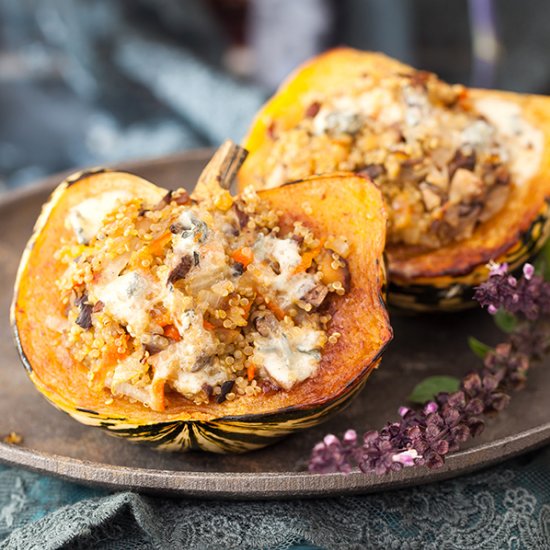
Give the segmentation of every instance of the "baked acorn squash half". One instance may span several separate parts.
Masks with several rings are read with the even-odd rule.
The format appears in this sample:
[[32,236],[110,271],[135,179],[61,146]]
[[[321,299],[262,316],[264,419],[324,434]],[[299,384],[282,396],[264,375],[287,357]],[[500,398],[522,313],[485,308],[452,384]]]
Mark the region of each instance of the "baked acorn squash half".
[[44,207],[19,266],[12,309],[12,325],[20,354],[31,381],[50,402],[84,424],[100,427],[112,434],[167,450],[201,450],[217,452],[241,452],[263,447],[292,432],[318,424],[349,403],[378,363],[393,335],[384,302],[385,273],[383,259],[387,221],[380,191],[373,185],[349,173],[314,178],[282,188],[232,197],[227,190],[246,152],[228,142],[214,155],[190,197],[184,190],[170,192],[129,173],[98,170],[75,175],[61,184]]
[[384,55],[343,48],[330,51],[308,62],[290,77],[257,115],[243,144],[251,152],[239,175],[240,190],[252,184],[256,189],[275,187],[287,181],[342,169],[361,173],[379,185],[388,208],[389,221],[387,247],[390,304],[413,310],[456,310],[472,305],[472,288],[487,278],[489,261],[506,262],[514,269],[541,248],[549,232],[550,162],[550,98],[488,90],[471,89],[442,82],[434,74],[418,71]]

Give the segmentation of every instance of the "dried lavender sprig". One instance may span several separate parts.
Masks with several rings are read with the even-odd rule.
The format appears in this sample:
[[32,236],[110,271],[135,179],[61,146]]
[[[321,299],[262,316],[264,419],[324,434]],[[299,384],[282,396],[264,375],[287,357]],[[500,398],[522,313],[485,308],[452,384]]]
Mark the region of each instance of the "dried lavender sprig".
[[342,440],[331,434],[313,448],[308,469],[315,473],[341,472],[348,473],[357,465],[365,474],[372,472],[380,475],[409,466],[426,464],[430,469],[442,466],[448,453],[458,450],[461,444],[480,433],[484,427],[484,415],[497,412],[506,407],[510,401],[509,390],[522,388],[531,359],[540,357],[550,347],[541,317],[550,313],[550,284],[534,273],[533,265],[525,264],[522,276],[518,279],[508,274],[508,266],[493,264],[489,279],[477,288],[475,298],[493,314],[500,308],[526,319],[509,336],[508,340],[489,352],[484,359],[483,367],[465,376],[461,382],[459,391],[450,394],[440,393],[419,411],[403,407],[399,409],[400,421],[387,424],[382,430],[365,432],[361,443],[354,430],[348,430]]

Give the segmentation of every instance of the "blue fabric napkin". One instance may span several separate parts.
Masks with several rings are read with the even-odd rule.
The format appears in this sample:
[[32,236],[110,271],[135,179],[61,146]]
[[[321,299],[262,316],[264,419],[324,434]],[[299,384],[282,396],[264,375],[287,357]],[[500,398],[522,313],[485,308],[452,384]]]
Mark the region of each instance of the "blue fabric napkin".
[[140,495],[129,492],[110,493],[14,468],[0,466],[0,536],[4,538],[0,548],[15,549],[50,549],[83,548],[106,549],[260,549],[316,548],[333,549],[376,548],[469,550],[473,549],[516,549],[547,550],[550,546],[550,446],[479,473],[425,486],[371,495],[298,501],[216,501],[166,498]]

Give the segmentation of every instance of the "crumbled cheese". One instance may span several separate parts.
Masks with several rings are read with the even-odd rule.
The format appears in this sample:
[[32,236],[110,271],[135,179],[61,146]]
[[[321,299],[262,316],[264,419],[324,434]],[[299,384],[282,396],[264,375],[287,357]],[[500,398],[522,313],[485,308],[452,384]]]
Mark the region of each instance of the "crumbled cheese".
[[129,200],[131,197],[129,193],[125,191],[108,191],[97,197],[90,198],[83,201],[69,210],[68,217],[68,222],[74,231],[80,244],[87,244],[96,236],[102,226],[102,222],[109,213],[116,209],[117,205]]
[[427,98],[425,94],[420,92],[412,87],[405,87],[403,90],[403,95],[406,105],[405,114],[404,116],[405,124],[412,127],[417,126],[426,116],[430,109],[430,106]]
[[104,303],[104,310],[120,323],[125,324],[128,331],[133,337],[145,331],[149,322],[149,312],[153,303],[158,300],[159,288],[148,278],[144,275],[135,271],[131,271],[118,277],[108,284],[93,287],[94,297]]
[[362,116],[355,110],[334,110],[322,109],[313,121],[313,129],[315,134],[319,135],[324,133],[343,134],[353,134],[359,131],[363,124]]
[[296,384],[312,376],[318,368],[320,362],[323,333],[314,329],[294,327],[291,331],[278,336],[274,335],[269,337],[259,337],[256,342],[253,358],[254,363],[264,368],[269,375],[283,388],[289,390]]
[[317,283],[314,276],[308,273],[301,273],[290,276],[282,273],[278,275],[273,282],[273,286],[279,293],[281,297],[281,306],[285,308],[301,299],[311,290],[315,287]]
[[462,133],[462,139],[463,143],[470,145],[477,149],[486,149],[489,144],[492,144],[495,136],[495,131],[494,127],[483,120],[476,120],[465,128]]
[[279,264],[280,274],[274,276],[271,272],[265,273],[263,279],[266,285],[272,286],[278,293],[280,297],[281,306],[285,308],[300,299],[316,285],[316,281],[313,275],[308,273],[303,273],[295,274],[294,271],[299,265],[301,260],[298,243],[291,239],[281,239],[270,236],[266,237],[260,234],[254,247],[254,251],[255,257],[261,261],[273,259]]
[[220,367],[219,361],[217,358],[212,364],[205,366],[202,370],[195,372],[178,371],[177,376],[175,376],[171,382],[172,386],[181,394],[192,397],[200,392],[205,384],[212,387],[223,384],[228,378],[226,371]]
[[287,273],[298,266],[301,261],[298,243],[291,239],[281,239],[269,236],[265,238],[261,233],[254,248],[255,254],[264,259],[269,256],[273,257],[279,264],[282,273]]
[[515,103],[509,101],[493,98],[484,98],[476,101],[476,107],[481,114],[485,116],[490,123],[495,125],[505,140],[510,158],[510,167],[515,183],[521,184],[535,175],[539,169],[544,145],[544,136],[542,132],[533,126],[521,116],[521,107]]
[[215,354],[216,347],[211,333],[202,327],[202,318],[191,312],[185,312],[189,323],[181,341],[173,344],[168,348],[151,357],[150,361],[154,368],[156,378],[168,381],[180,393],[186,396],[193,396],[201,391],[204,383],[214,386],[223,382],[228,379],[226,371],[220,368],[219,362],[206,365],[196,372],[192,372],[193,368],[201,358]]
[[376,118],[381,111],[387,104],[387,93],[383,90],[379,88],[374,88],[376,89],[369,90],[362,93],[358,96],[356,102],[357,106],[365,116],[372,118]]
[[181,258],[198,250],[199,243],[198,234],[201,230],[205,230],[206,226],[202,221],[198,219],[190,209],[187,209],[182,212],[177,221],[177,224],[181,225],[181,232],[174,237],[174,245],[173,249],[177,256]]

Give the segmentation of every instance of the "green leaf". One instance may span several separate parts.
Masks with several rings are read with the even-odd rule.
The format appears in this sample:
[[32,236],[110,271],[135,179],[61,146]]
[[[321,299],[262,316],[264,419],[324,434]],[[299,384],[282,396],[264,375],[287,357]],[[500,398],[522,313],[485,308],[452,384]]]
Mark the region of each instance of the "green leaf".
[[550,239],[548,239],[542,248],[539,252],[536,259],[534,263],[535,272],[543,277],[546,281],[550,281]]
[[516,328],[518,323],[518,319],[512,314],[500,308],[494,316],[494,321],[498,328],[507,333],[512,332]]
[[408,400],[414,403],[423,404],[433,399],[438,393],[443,392],[451,393],[457,391],[460,386],[460,380],[457,378],[449,376],[432,376],[425,379],[416,386],[408,398]]
[[484,359],[488,352],[492,350],[491,347],[472,336],[468,337],[468,344],[473,353],[480,358]]

